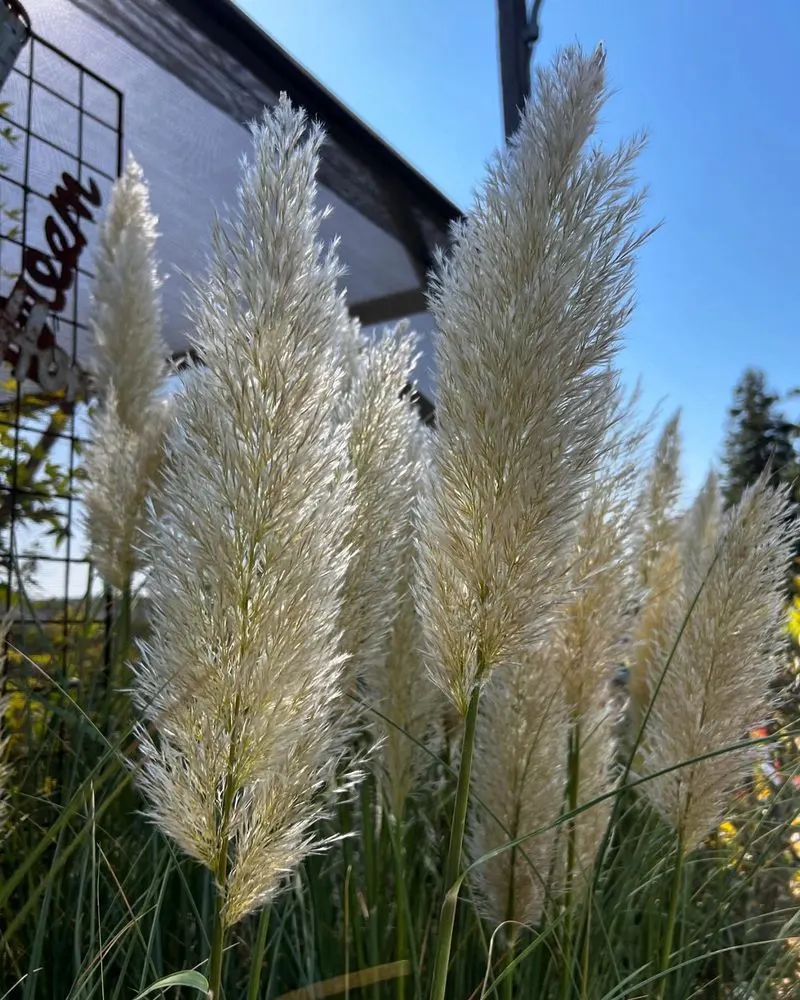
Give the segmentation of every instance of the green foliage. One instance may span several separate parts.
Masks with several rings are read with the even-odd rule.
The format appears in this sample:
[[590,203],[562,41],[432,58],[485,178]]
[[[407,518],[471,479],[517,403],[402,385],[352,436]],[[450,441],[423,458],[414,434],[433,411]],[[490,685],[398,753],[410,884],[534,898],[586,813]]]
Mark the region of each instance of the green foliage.
[[755,482],[769,466],[771,472],[771,480],[774,485],[794,482],[798,473],[798,461],[794,446],[797,429],[778,408],[780,397],[768,390],[764,373],[755,369],[747,369],[734,391],[734,402],[729,411],[730,425],[726,439],[723,461],[724,470],[723,493],[727,505],[732,505],[739,500],[744,489]]
[[186,970],[163,978],[157,981],[137,995],[135,1000],[141,1000],[152,993],[174,987],[184,986],[206,994],[209,988],[208,980],[201,974],[194,970]]
[[[25,728],[15,747],[11,829],[0,854],[0,996],[122,1000],[171,985],[167,996],[194,997],[206,970],[215,891],[209,873],[179,853],[141,814],[143,804],[135,790],[136,740],[122,661],[103,666],[103,637],[96,627],[75,626],[66,670],[56,656],[29,666],[39,682],[18,691],[39,724]],[[677,848],[674,836],[629,788],[618,797],[612,834],[593,882],[566,906],[554,899],[538,932],[522,929],[510,958],[472,903],[468,882],[461,888],[448,981],[448,996],[464,998],[481,995],[556,997],[565,995],[605,1000],[655,995],[662,983],[664,998],[778,996],[796,961],[788,942],[796,935],[797,909],[788,890],[792,867],[784,852],[797,809],[790,775],[768,805],[753,792],[738,814],[705,849],[687,856],[678,895],[674,895]],[[325,833],[340,836],[328,854],[310,857],[288,880],[287,890],[266,911],[236,926],[225,961],[224,997],[282,997],[317,983],[317,996],[353,994],[373,1000],[426,997],[431,983],[438,916],[445,887],[442,872],[456,780],[447,763],[431,756],[430,771],[399,825],[386,809],[377,783],[371,776],[326,824]],[[676,924],[667,977],[660,974],[661,950],[673,902]]]

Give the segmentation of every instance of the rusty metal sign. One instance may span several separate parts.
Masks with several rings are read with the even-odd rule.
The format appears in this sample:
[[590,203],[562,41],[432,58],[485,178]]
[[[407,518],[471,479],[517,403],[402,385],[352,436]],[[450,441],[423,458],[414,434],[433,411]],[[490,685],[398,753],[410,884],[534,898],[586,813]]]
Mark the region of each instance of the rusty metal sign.
[[0,354],[11,367],[18,383],[28,380],[36,381],[46,394],[62,394],[63,401],[70,404],[86,395],[86,375],[58,344],[47,320],[51,314],[56,316],[66,308],[67,295],[74,283],[80,256],[86,245],[86,238],[81,229],[82,222],[94,222],[93,209],[99,208],[102,200],[100,190],[94,180],[90,179],[86,188],[69,174],[63,173],[60,182],[48,199],[53,210],[44,221],[44,233],[49,252],[29,247],[24,248],[22,262],[23,271],[7,298],[0,297]]

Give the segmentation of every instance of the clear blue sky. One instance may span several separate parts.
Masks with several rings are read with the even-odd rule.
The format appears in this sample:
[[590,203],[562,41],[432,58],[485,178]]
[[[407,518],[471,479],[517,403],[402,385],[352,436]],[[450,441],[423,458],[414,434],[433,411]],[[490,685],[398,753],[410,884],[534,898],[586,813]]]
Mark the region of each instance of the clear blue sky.
[[[732,387],[747,364],[761,366],[780,391],[800,383],[800,361],[797,357],[800,214],[800,4],[795,0],[770,0],[762,4],[733,0],[543,0],[537,61],[548,61],[554,50],[575,40],[588,47],[605,41],[612,84],[617,92],[607,108],[604,130],[610,140],[646,127],[651,139],[640,173],[650,187],[649,219],[665,223],[641,258],[636,317],[629,328],[622,366],[631,381],[642,376],[648,406],[663,400],[665,411],[683,407],[687,481],[695,486],[720,448]],[[487,157],[502,139],[495,0],[239,0],[241,7],[326,86],[458,204],[466,209]]]

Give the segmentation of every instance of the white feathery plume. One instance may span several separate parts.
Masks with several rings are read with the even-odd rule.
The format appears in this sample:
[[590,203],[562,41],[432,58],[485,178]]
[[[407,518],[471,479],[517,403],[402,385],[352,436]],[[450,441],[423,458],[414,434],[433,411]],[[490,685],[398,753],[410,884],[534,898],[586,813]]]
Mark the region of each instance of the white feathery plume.
[[354,475],[354,517],[348,542],[354,553],[345,578],[340,625],[350,688],[361,687],[367,703],[390,721],[370,713],[372,730],[381,749],[375,760],[393,814],[399,817],[425,759],[414,739],[423,740],[430,728],[438,694],[426,674],[420,656],[419,622],[411,589],[414,579],[419,498],[427,474],[425,452],[428,435],[409,400],[401,394],[410,379],[415,364],[416,338],[407,333],[405,323],[375,339],[367,339],[354,321],[341,334],[339,345],[349,379],[340,409],[341,418],[348,428],[349,455]]
[[[666,641],[652,646],[647,663],[653,689],[677,641],[646,728],[638,771],[644,777],[741,742],[748,730],[770,713],[770,684],[779,670],[785,575],[799,529],[789,521],[788,493],[769,489],[764,478],[746,491],[738,504],[721,518],[717,483],[712,476],[684,522],[680,550],[683,555],[680,585],[672,594]],[[748,747],[689,764],[640,784],[640,792],[679,832],[684,850],[694,849],[723,817],[732,793],[751,771],[759,749]]]
[[644,236],[635,230],[644,195],[633,187],[632,169],[642,142],[638,138],[611,152],[589,146],[606,93],[604,57],[600,50],[588,56],[575,47],[560,53],[552,68],[538,70],[534,96],[526,108],[519,131],[493,163],[470,218],[455,228],[452,253],[439,261],[430,303],[437,322],[438,431],[434,447],[434,488],[423,517],[420,598],[429,666],[438,684],[464,715],[472,694],[495,667],[519,657],[543,633],[564,593],[564,562],[611,417],[616,375],[611,364],[630,313],[634,258]]
[[680,470],[680,414],[676,413],[666,424],[658,440],[646,481],[638,502],[636,536],[634,551],[637,578],[640,589],[639,606],[632,633],[629,666],[628,693],[629,736],[635,739],[651,696],[649,664],[655,652],[665,646],[671,634],[670,609],[674,607],[675,591],[680,585],[680,556],[677,533],[679,522],[678,505],[681,487]]
[[159,476],[163,458],[165,433],[172,414],[171,400],[154,401],[149,410],[149,423],[137,431],[121,422],[116,404],[116,392],[112,384],[107,392],[106,401],[95,409],[91,418],[91,440],[86,451],[87,486],[84,497],[86,522],[92,561],[105,582],[122,593],[135,573],[144,566],[143,529],[146,523],[146,500]]
[[[480,798],[491,802],[515,837],[557,820],[564,810],[580,806],[613,791],[616,713],[611,703],[611,679],[622,658],[636,586],[631,550],[635,521],[638,453],[647,428],[635,419],[636,392],[626,404],[617,393],[616,414],[604,441],[601,466],[587,492],[568,566],[570,595],[541,644],[529,654],[522,668],[513,667],[512,680],[505,684],[506,670],[493,680],[483,698],[490,703],[481,713],[479,754],[474,765],[474,787]],[[528,923],[538,921],[547,891],[557,898],[570,884],[582,886],[590,872],[608,823],[612,803],[609,797],[556,828],[529,841],[521,850],[534,859],[538,877],[518,850],[512,864],[511,851],[489,862],[475,878],[487,915],[498,922],[510,918]],[[473,808],[472,856],[507,842],[509,838],[479,805]],[[573,803],[564,800],[568,782],[567,760],[577,781]],[[572,871],[568,873],[568,838],[572,837]],[[575,744],[568,755],[570,736]]]
[[411,530],[415,495],[413,441],[419,419],[401,392],[408,383],[416,360],[416,337],[408,334],[404,324],[369,341],[354,324],[341,340],[351,381],[341,403],[341,418],[347,429],[349,457],[354,476],[353,498],[355,513],[347,542],[353,553],[345,580],[340,621],[343,652],[348,656],[347,670],[352,688],[383,675],[403,567],[403,557]]
[[148,192],[139,166],[130,155],[123,175],[114,185],[107,214],[100,232],[90,327],[93,343],[94,388],[98,398],[90,411],[91,435],[85,461],[87,484],[85,494],[86,522],[91,558],[106,583],[123,592],[142,563],[141,546],[145,499],[160,469],[164,434],[170,418],[169,402],[162,398],[167,370],[167,348],[161,337],[160,283],[155,262],[156,218],[150,211]]
[[160,280],[156,265],[157,218],[150,210],[149,195],[141,167],[129,153],[123,175],[115,182],[100,234],[94,263],[95,277],[90,325],[94,349],[92,361],[95,392],[102,404],[112,387],[116,396],[115,405],[120,423],[134,431],[147,432],[150,406],[162,390],[167,366],[168,349],[161,335]]
[[284,874],[319,843],[314,826],[323,806],[318,793],[331,782],[350,738],[343,703],[339,625],[353,507],[346,427],[335,420],[336,399],[345,381],[335,341],[349,320],[337,284],[341,271],[336,255],[320,244],[316,175],[322,133],[284,98],[253,128],[254,158],[245,165],[237,212],[226,229],[216,226],[209,278],[197,286],[194,308],[195,345],[206,366],[181,390],[158,501],[161,516],[151,518],[153,635],[136,670],[136,699],[158,735],[139,732],[144,763],[142,785],[152,817],[183,849],[214,871],[222,901],[222,923],[228,927],[275,895]]
[[624,657],[629,639],[631,616],[638,592],[635,567],[631,559],[636,524],[637,474],[640,447],[648,429],[635,419],[636,393],[627,404],[618,396],[615,421],[607,434],[600,467],[586,497],[569,566],[569,576],[572,592],[544,645],[541,657],[543,668],[561,678],[569,712],[571,795],[567,802],[570,810],[604,796],[609,796],[569,821],[572,856],[563,850],[557,873],[564,883],[581,886],[590,872],[611,815],[614,768],[620,713],[612,698],[612,680]]
[[411,418],[399,460],[408,464],[406,483],[411,495],[412,505],[409,520],[405,523],[399,558],[400,577],[392,595],[395,612],[385,656],[380,664],[365,674],[367,696],[370,705],[378,709],[389,721],[374,716],[373,732],[380,747],[377,761],[387,800],[395,817],[401,820],[405,804],[431,760],[419,744],[428,745],[437,729],[445,702],[439,690],[431,683],[421,653],[422,639],[421,625],[414,598],[420,499],[429,487],[429,462],[430,432],[406,403]]
[[[472,859],[515,838],[556,822],[562,814],[613,792],[616,717],[610,699],[609,674],[611,660],[605,659],[606,672],[595,670],[587,683],[577,688],[570,683],[569,666],[564,658],[563,636],[556,629],[519,665],[512,666],[493,679],[482,698],[472,786],[478,798],[487,804],[509,833],[478,804],[473,807],[473,822],[469,848]],[[569,885],[578,888],[585,883],[608,825],[612,804],[610,796],[556,827],[529,840],[519,850],[505,852],[479,868],[472,878],[483,900],[486,915],[497,922],[510,919],[530,924],[538,921],[547,895],[560,896]],[[591,690],[594,699],[576,710],[575,691],[585,698]],[[570,779],[577,780],[573,802],[565,797]],[[576,664],[590,654],[590,647],[575,650]],[[573,837],[572,858],[568,851],[568,838]],[[593,630],[586,628],[583,639],[588,640]],[[570,749],[570,737],[578,744]]]
[[[577,780],[574,807],[585,807],[596,799],[606,796],[571,819],[562,832],[562,855],[563,885],[571,884],[575,890],[583,889],[593,871],[595,859],[606,832],[613,808],[612,793],[618,780],[614,768],[617,747],[616,730],[617,718],[608,695],[582,718],[580,725],[573,724],[572,729],[577,746],[575,761]],[[574,855],[570,865],[567,849],[568,825],[574,832]]]
[[563,890],[563,853],[564,827],[557,825],[563,810],[568,740],[569,710],[557,677],[551,672],[542,672],[543,659],[538,655],[503,671],[485,688],[479,713],[478,736],[472,774],[474,796],[467,848],[472,862],[516,838],[550,826],[548,830],[524,841],[518,848],[505,850],[469,873],[484,915],[496,925],[508,920],[534,926],[539,921],[548,895]]
[[632,607],[639,591],[631,555],[637,526],[636,509],[640,448],[647,427],[637,422],[633,409],[636,399],[635,395],[627,404],[619,400],[616,419],[607,436],[599,469],[586,494],[568,569],[571,594],[556,621],[550,637],[548,659],[554,671],[562,677],[573,721],[582,724],[608,706],[611,680],[622,660],[629,636]]
[[680,466],[681,449],[680,428],[680,413],[678,410],[666,424],[657,442],[652,464],[648,472],[644,488],[639,499],[637,553],[638,570],[641,586],[651,587],[654,569],[662,553],[674,538],[674,531],[678,519],[677,510],[681,489]]
[[[482,712],[480,744],[474,770],[474,787],[480,798],[491,802],[518,836],[556,821],[565,809],[569,733],[573,734],[579,745],[573,764],[579,772],[574,806],[584,805],[613,788],[614,722],[608,686],[623,649],[626,617],[634,590],[630,554],[637,449],[644,430],[631,425],[631,409],[620,410],[603,447],[603,464],[589,490],[579,522],[569,566],[571,595],[544,640],[506,686],[502,672],[483,695],[490,707]],[[526,842],[513,859],[508,851],[481,868],[475,880],[490,919],[537,923],[548,892],[558,898],[567,887],[568,827],[564,824]],[[610,799],[580,813],[571,823],[574,830],[573,885],[581,884],[589,873],[609,819]],[[471,848],[473,857],[508,840],[501,827],[476,805]],[[507,725],[524,711],[529,714],[522,727]]]
[[723,502],[717,474],[711,470],[693,503],[683,516],[677,539],[684,593],[697,594],[701,589],[718,541],[723,510]]

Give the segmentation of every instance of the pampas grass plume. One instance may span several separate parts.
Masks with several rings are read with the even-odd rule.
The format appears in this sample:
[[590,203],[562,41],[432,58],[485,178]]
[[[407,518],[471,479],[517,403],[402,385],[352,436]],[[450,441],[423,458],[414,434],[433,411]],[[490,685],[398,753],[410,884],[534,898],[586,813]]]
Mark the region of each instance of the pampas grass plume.
[[[651,691],[663,672],[663,677],[644,736],[639,774],[653,777],[639,786],[641,793],[679,833],[686,851],[698,845],[724,816],[732,794],[750,775],[759,751],[754,745],[707,757],[741,742],[748,730],[771,715],[771,683],[780,670],[785,576],[797,538],[798,526],[790,521],[788,492],[769,488],[765,476],[746,491],[738,504],[722,516],[717,481],[711,476],[683,523],[680,587],[673,592],[669,616],[671,627],[664,642],[653,645],[648,660]],[[659,770],[677,768],[664,775]]]
[[287,872],[321,843],[315,825],[326,805],[320,793],[331,785],[350,738],[342,690],[344,660],[340,648],[341,595],[350,556],[345,540],[351,530],[353,507],[346,426],[336,421],[335,404],[345,381],[336,343],[349,318],[337,284],[341,271],[335,252],[320,243],[315,179],[322,136],[284,96],[253,130],[254,154],[244,171],[237,211],[226,228],[216,227],[209,277],[197,286],[193,310],[195,346],[206,364],[179,393],[162,484],[156,497],[160,516],[151,518],[153,634],[136,669],[136,701],[156,732],[140,731],[144,767],[141,783],[152,819],[187,852],[214,872],[221,899],[221,923],[227,928],[273,898]]
[[588,56],[575,47],[560,53],[553,67],[538,70],[534,95],[507,150],[494,161],[469,218],[455,228],[452,251],[439,261],[431,293],[431,307],[437,322],[438,431],[433,450],[434,487],[423,518],[420,593],[429,666],[435,679],[463,715],[473,693],[499,665],[513,661],[541,637],[564,594],[564,567],[586,491],[592,480],[611,417],[615,383],[612,361],[630,312],[634,257],[644,237],[636,228],[643,196],[634,186],[631,172],[642,142],[637,139],[610,152],[588,147],[606,94],[604,58],[600,50]]
[[169,403],[163,396],[167,365],[167,348],[161,336],[160,283],[155,263],[156,219],[150,210],[148,192],[139,166],[130,155],[123,175],[114,185],[106,217],[100,231],[90,327],[93,344],[92,360],[96,401],[90,412],[91,438],[85,461],[87,484],[85,495],[86,521],[91,557],[104,581],[123,592],[142,563],[141,549],[146,497],[160,470],[164,435],[170,416]]

